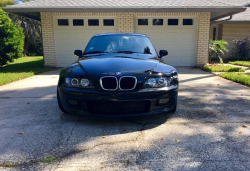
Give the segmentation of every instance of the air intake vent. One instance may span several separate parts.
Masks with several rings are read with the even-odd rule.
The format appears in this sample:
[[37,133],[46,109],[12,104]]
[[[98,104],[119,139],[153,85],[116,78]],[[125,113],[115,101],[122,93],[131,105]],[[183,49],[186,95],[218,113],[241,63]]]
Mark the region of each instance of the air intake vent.
[[90,101],[86,102],[86,103],[89,113],[94,114],[113,115],[122,115],[131,114],[146,113],[149,111],[151,103],[149,100],[144,100],[146,101]]
[[102,77],[100,80],[100,84],[103,89],[106,90],[111,91],[115,91],[118,87],[118,82],[116,77],[110,76],[105,76],[107,77]]
[[119,85],[121,90],[132,90],[136,87],[137,79],[134,77],[121,77],[120,81],[120,85]]

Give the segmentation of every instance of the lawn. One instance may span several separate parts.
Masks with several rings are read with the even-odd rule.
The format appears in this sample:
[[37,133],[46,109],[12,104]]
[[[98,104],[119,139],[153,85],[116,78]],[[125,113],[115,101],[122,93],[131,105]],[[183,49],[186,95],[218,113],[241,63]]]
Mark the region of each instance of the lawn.
[[214,66],[206,66],[202,67],[202,70],[209,72],[244,72],[245,70],[244,68],[234,67],[236,66],[224,65],[216,65]]
[[231,80],[238,83],[245,85],[250,86],[250,73],[243,73],[245,74],[241,73],[221,73],[220,76],[226,79]]
[[52,69],[50,68],[43,67],[43,57],[39,56],[35,56],[37,57],[24,57],[17,59],[12,63],[8,63],[8,64],[2,67],[0,67],[0,85],[6,84],[11,82],[25,78],[33,75],[41,73]]
[[227,63],[237,65],[250,67],[250,61],[230,61]]

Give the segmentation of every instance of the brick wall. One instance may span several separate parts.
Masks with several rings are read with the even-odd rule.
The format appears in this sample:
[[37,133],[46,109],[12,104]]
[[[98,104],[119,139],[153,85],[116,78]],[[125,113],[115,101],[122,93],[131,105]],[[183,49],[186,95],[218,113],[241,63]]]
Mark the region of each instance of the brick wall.
[[47,66],[56,66],[55,46],[54,37],[53,19],[53,14],[49,12],[42,12],[41,15],[42,34],[43,38],[43,43],[44,61],[44,65]]
[[210,17],[210,13],[188,12],[56,12],[52,13],[46,12],[41,12],[42,27],[44,47],[44,57],[46,66],[56,66],[55,44],[54,39],[53,17],[56,16],[118,16],[118,32],[134,33],[134,18],[137,16],[199,16],[198,26],[197,49],[197,60],[196,65],[203,65],[207,63],[208,59],[208,51],[209,35]]
[[247,23],[243,24],[223,24],[223,28],[222,39],[228,42],[229,44],[229,46],[227,47],[229,51],[229,53],[227,53],[222,57],[225,58],[232,57],[232,51],[234,47],[233,40],[242,40],[246,38],[246,37],[250,37],[250,23]]
[[201,13],[199,17],[198,32],[197,50],[197,60],[196,64],[199,66],[206,64],[208,61],[208,53],[209,39],[210,21],[210,13]]

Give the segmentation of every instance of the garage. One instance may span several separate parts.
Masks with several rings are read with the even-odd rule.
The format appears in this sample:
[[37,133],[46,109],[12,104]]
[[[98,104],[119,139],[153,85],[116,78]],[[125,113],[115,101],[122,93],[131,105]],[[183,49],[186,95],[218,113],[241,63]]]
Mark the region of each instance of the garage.
[[84,51],[87,44],[93,35],[103,33],[114,32],[118,32],[117,19],[116,17],[54,17],[55,40],[56,62],[58,67],[63,67],[76,61],[77,57],[73,53],[75,49],[80,49]]
[[156,49],[159,53],[159,50],[164,49],[168,50],[169,55],[163,58],[164,61],[169,64],[175,66],[195,66],[197,57],[197,34],[198,30],[197,25],[197,17],[158,17],[160,16],[154,17],[148,17],[142,16],[144,17],[137,17],[135,20],[135,32],[148,35],[152,41]]
[[236,5],[231,3],[225,3],[217,1],[213,1],[205,0],[200,3],[189,0],[182,3],[178,1],[130,0],[123,1],[105,0],[96,0],[92,1],[80,0],[45,0],[37,0],[2,8],[7,12],[16,14],[41,21],[43,46],[44,66],[53,67],[63,67],[73,62],[77,59],[73,54],[74,49],[84,49],[87,43],[92,36],[99,33],[115,32],[124,33],[140,33],[147,34],[153,42],[157,50],[166,49],[169,51],[169,55],[163,58],[165,62],[174,66],[204,66],[208,61],[209,33],[210,23],[213,23],[220,19],[229,17],[235,14],[242,12],[246,10],[243,6]]

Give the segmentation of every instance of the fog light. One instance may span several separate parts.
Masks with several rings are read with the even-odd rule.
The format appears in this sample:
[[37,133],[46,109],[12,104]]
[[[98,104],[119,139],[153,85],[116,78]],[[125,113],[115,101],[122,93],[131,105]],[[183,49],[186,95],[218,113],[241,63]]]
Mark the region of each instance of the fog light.
[[165,98],[167,99],[161,99],[159,100],[159,104],[167,104],[169,102],[169,98]]
[[75,100],[68,100],[68,103],[71,105],[77,106],[78,104],[79,103]]

